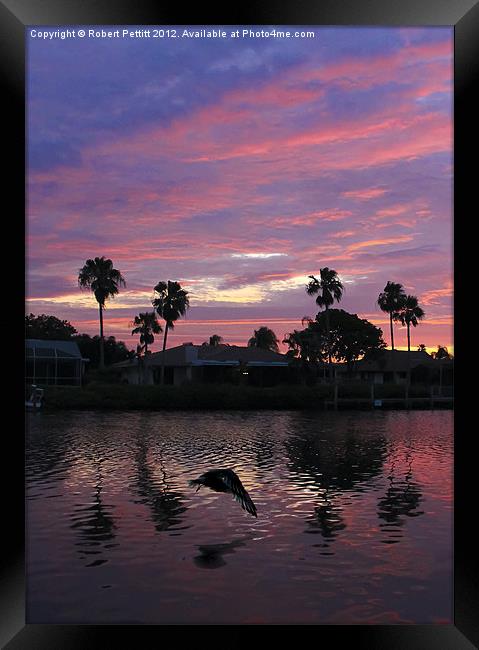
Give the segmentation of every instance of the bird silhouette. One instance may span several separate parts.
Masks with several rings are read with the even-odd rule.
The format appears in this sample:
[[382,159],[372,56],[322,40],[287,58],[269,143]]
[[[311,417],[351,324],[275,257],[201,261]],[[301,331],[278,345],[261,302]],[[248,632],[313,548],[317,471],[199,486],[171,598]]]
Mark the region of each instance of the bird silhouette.
[[234,498],[241,506],[245,510],[257,518],[256,507],[245,489],[236,473],[230,469],[215,469],[208,471],[197,478],[189,481],[189,487],[198,486],[196,492],[203,486],[207,487],[217,492],[228,492],[232,494]]

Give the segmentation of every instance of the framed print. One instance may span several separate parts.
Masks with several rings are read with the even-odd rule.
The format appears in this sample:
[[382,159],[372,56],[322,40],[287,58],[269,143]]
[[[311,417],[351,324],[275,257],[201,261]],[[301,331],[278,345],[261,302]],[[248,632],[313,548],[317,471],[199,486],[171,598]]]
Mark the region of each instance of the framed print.
[[21,414],[8,436],[12,475],[6,499],[13,505],[4,575],[2,640],[7,648],[100,647],[117,636],[141,646],[143,633],[167,626],[210,635],[212,627],[235,627],[239,635],[278,625],[290,636],[320,625],[321,638],[367,648],[473,648],[479,641],[471,523],[473,479],[466,467],[472,443],[454,368],[468,337],[454,327],[465,293],[460,266],[471,256],[472,237],[463,238],[464,216],[471,206],[466,158],[472,142],[479,13],[477,3],[350,3],[244,7],[200,15],[142,4],[6,2],[2,6],[2,68],[10,108],[7,187],[16,193],[8,228],[25,254],[25,314],[17,290],[10,304],[27,327],[18,347],[8,345],[9,391]]

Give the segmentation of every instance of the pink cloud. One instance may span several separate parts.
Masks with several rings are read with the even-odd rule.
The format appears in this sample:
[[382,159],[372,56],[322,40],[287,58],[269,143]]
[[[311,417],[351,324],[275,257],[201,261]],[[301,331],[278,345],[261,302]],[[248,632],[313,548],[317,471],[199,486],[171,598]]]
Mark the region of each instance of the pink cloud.
[[[438,337],[451,344],[451,315],[440,312],[453,289],[437,279],[437,270],[448,259],[443,250],[427,250],[427,241],[436,242],[429,221],[439,220],[433,198],[424,189],[418,198],[407,198],[395,181],[395,164],[452,151],[452,125],[448,115],[428,108],[423,99],[437,92],[450,92],[452,51],[449,41],[402,48],[394,54],[356,58],[315,66],[292,66],[264,83],[251,88],[222,92],[211,105],[190,111],[166,125],[116,133],[82,148],[82,167],[63,167],[29,174],[29,218],[32,232],[28,247],[32,261],[42,265],[42,277],[57,277],[60,265],[63,280],[75,282],[74,271],[89,256],[105,253],[129,273],[128,285],[134,292],[147,283],[141,273],[168,273],[178,273],[194,289],[205,265],[227,256],[219,283],[238,278],[253,283],[277,282],[333,264],[341,275],[381,277],[398,268],[409,283],[423,277],[422,301],[431,311],[419,330],[426,344]],[[387,104],[372,104],[369,112],[340,119],[324,100],[332,86],[352,93],[393,81],[396,85]],[[233,342],[246,342],[253,322],[234,320],[182,323],[172,341],[206,336],[209,326],[223,327]],[[253,266],[251,260],[232,261],[231,253],[261,253],[266,250],[288,254],[287,266]],[[315,201],[316,182],[331,183],[333,199]],[[127,318],[107,318],[113,332],[127,331]],[[424,233],[399,234],[398,227],[417,230],[416,220]],[[417,251],[402,248],[418,236]],[[80,321],[97,332],[97,321]],[[63,270],[70,264],[74,270],[71,276]],[[56,187],[50,192],[41,191],[49,184]],[[354,172],[354,183],[348,186],[350,172]],[[194,228],[195,216],[204,226]],[[451,218],[446,208],[442,220]]]
[[432,289],[427,291],[422,295],[421,300],[424,305],[436,305],[443,304],[444,299],[448,299],[452,297],[453,293],[453,289],[452,280],[447,280],[445,285],[441,288],[437,289]]
[[346,191],[342,193],[343,197],[357,199],[366,201],[372,199],[376,198],[385,194],[387,190],[382,188],[365,188],[367,189],[358,190]]

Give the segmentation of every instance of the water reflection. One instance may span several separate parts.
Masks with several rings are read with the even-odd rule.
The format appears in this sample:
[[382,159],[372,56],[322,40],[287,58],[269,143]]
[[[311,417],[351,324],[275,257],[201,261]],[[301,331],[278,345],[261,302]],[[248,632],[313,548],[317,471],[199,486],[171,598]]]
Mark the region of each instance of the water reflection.
[[260,471],[272,468],[274,464],[275,450],[275,443],[269,434],[263,435],[256,437],[254,441],[254,454],[256,466]]
[[[101,495],[103,488],[103,478],[102,465],[105,458],[96,458],[94,462],[96,466],[96,479],[94,489],[93,502],[88,505],[82,504],[76,507],[71,517],[72,524],[70,528],[76,532],[79,541],[75,542],[82,558],[91,560],[85,567],[98,566],[107,562],[108,554],[105,550],[118,545],[114,543],[116,526],[111,513],[114,507],[104,503]],[[101,556],[93,559],[89,556]]]
[[401,528],[404,523],[404,517],[416,517],[425,513],[417,508],[423,499],[419,484],[413,481],[413,474],[412,470],[413,458],[411,451],[407,451],[405,458],[406,470],[402,478],[401,469],[397,467],[397,460],[393,460],[388,477],[389,485],[385,495],[378,502],[378,516],[381,521],[380,527],[383,531],[388,533],[388,538],[381,540],[383,543],[392,544],[399,542],[402,536]]
[[205,545],[201,545],[197,547],[200,552],[201,553],[193,558],[195,565],[201,568],[213,569],[223,567],[226,563],[223,556],[225,555],[234,553],[237,548],[245,546],[248,539],[247,537],[242,539],[236,539],[229,543],[222,543]]
[[[61,445],[58,444],[58,432],[55,426],[50,421],[46,427],[43,413],[31,414],[36,418],[34,431],[27,431],[29,438],[26,450],[25,467],[25,476],[27,484],[33,487],[39,487],[43,484],[53,487],[54,482],[65,479],[73,463],[73,458],[69,457],[70,445],[69,437],[65,436]],[[27,498],[32,499],[36,498],[35,493],[30,492]]]
[[344,431],[320,431],[316,422],[304,420],[300,425],[301,435],[292,436],[285,442],[288,458],[288,468],[291,473],[291,480],[303,488],[316,489],[318,497],[313,513],[306,518],[306,533],[318,533],[323,537],[324,543],[316,546],[327,548],[346,527],[339,502],[342,495],[349,491],[362,491],[365,483],[380,475],[387,455],[387,446],[385,436],[378,435],[371,437],[360,435],[353,421],[348,423]]
[[159,466],[161,477],[161,485],[158,484],[148,462],[148,438],[143,434],[138,434],[136,441],[137,450],[135,454],[136,472],[136,479],[135,492],[141,498],[133,502],[147,505],[150,509],[153,522],[157,531],[164,531],[174,528],[179,531],[178,525],[182,520],[181,514],[188,510],[183,504],[183,494],[171,488],[168,482],[168,477],[162,452],[160,449]]
[[301,435],[291,436],[285,443],[289,459],[289,467],[293,474],[292,479],[296,480],[295,475],[306,474],[318,485],[325,488],[331,488],[335,487],[341,490],[351,490],[367,480],[380,475],[387,453],[387,445],[384,436],[378,435],[368,437],[358,430],[353,423],[349,423],[345,431],[325,431],[318,430],[318,425],[314,421],[310,422],[306,420],[301,423]]
[[[28,614],[31,623],[121,623],[131,621],[148,624],[249,624],[253,622],[306,624],[451,621],[451,607],[452,433],[452,414],[437,412],[300,413],[296,412],[201,413],[67,412],[31,418],[27,439],[27,540]],[[256,521],[236,506],[212,493],[197,499],[186,483],[205,469],[234,465],[262,515]]]
[[337,536],[339,532],[345,529],[346,525],[341,514],[341,507],[337,505],[333,502],[333,495],[326,490],[324,493],[322,502],[315,506],[313,515],[307,519],[307,524],[309,528],[304,532],[309,533],[319,533],[325,541],[325,544],[317,545],[327,549]]

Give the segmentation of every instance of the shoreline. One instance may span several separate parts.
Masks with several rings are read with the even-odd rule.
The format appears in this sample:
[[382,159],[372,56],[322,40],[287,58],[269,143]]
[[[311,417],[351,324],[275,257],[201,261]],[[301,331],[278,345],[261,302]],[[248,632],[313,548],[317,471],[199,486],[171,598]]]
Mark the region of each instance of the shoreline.
[[372,399],[370,385],[341,385],[335,401],[334,386],[330,385],[304,386],[305,385],[264,387],[225,385],[198,385],[174,386],[107,384],[91,384],[84,387],[46,387],[43,411],[68,410],[123,410],[182,411],[199,410],[209,411],[232,410],[299,410],[320,411],[343,410],[414,410],[418,409],[435,410],[453,409],[454,397],[432,396],[428,387],[412,386],[406,402],[403,386],[377,385]]

